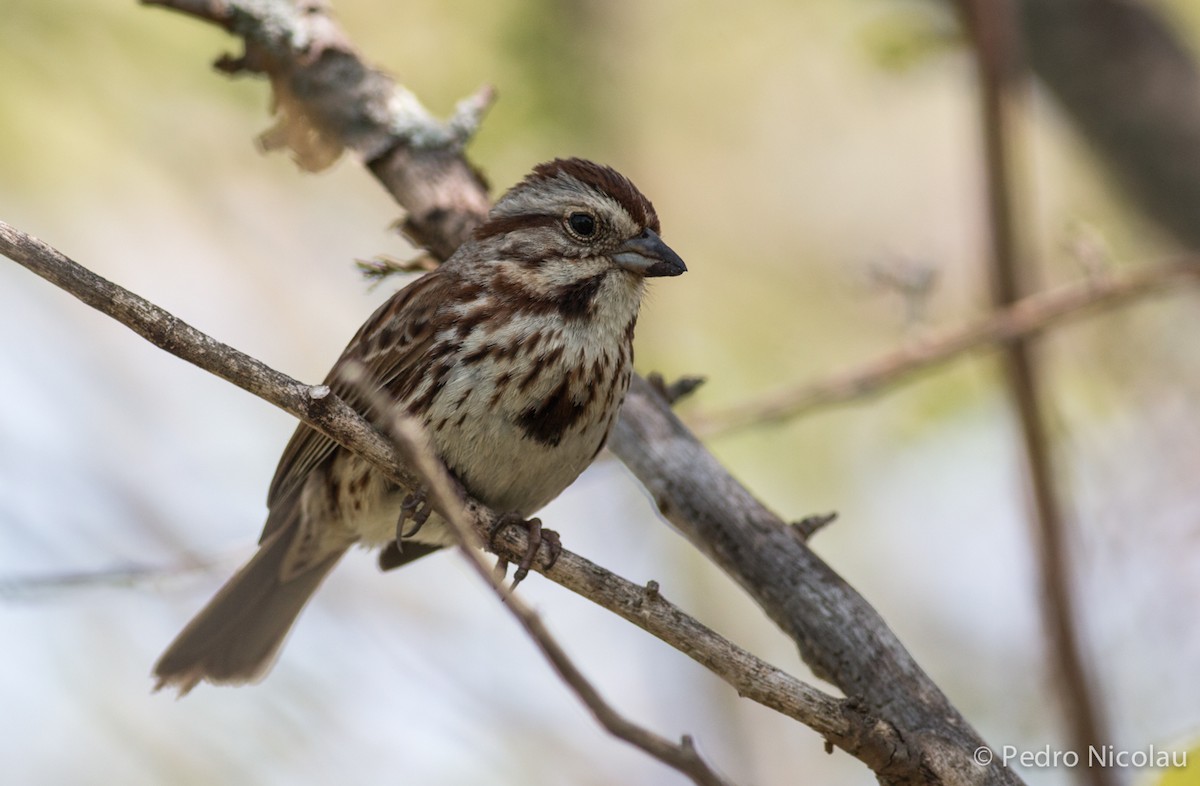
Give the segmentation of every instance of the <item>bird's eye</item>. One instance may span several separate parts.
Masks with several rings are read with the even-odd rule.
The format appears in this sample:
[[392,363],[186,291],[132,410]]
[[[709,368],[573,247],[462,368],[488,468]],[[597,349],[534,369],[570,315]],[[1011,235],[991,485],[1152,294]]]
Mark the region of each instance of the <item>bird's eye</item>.
[[571,230],[576,234],[582,237],[591,237],[596,232],[597,224],[596,219],[590,214],[583,212],[574,212],[568,218],[568,223]]

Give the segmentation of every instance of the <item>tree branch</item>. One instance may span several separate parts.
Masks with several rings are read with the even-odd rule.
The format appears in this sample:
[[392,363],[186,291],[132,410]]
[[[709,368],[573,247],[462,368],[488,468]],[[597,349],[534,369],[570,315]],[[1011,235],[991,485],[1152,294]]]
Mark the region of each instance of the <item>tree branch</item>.
[[[729,781],[711,767],[697,752],[690,736],[684,736],[680,743],[674,743],[628,719],[611,706],[572,661],[535,612],[513,592],[504,589],[502,576],[491,569],[480,550],[483,544],[469,519],[461,488],[433,451],[425,429],[413,418],[396,413],[391,416],[388,431],[412,468],[416,469],[434,507],[442,511],[464,557],[482,580],[489,585],[531,638],[559,676],[609,733],[686,775],[698,786],[733,786]],[[377,410],[386,413],[396,409],[375,392]]]
[[1132,198],[1141,210],[1193,250],[1200,249],[1200,152],[1200,73],[1191,47],[1173,31],[1166,17],[1170,9],[1162,4],[1120,0],[1020,0],[1020,19],[1030,65],[1121,183],[1122,198]]
[[802,657],[819,677],[839,686],[853,703],[887,720],[905,743],[886,760],[872,759],[869,764],[884,783],[1021,783],[1013,771],[995,764],[985,769],[971,762],[970,754],[984,744],[939,689],[919,667],[873,608],[812,551],[799,533],[766,508],[732,477],[673,413],[665,401],[639,376],[634,382],[611,440],[621,458],[648,488],[663,515],[693,543],[745,588],[780,628],[798,643]]
[[[1022,336],[1003,345],[1004,379],[1018,420],[1028,480],[1032,494],[1032,517],[1036,543],[1044,625],[1063,706],[1071,750],[1081,751],[1105,746],[1111,739],[1102,717],[1102,704],[1096,692],[1087,663],[1071,585],[1073,573],[1067,550],[1067,522],[1060,490],[1055,481],[1049,433],[1039,391],[1040,379],[1029,342]],[[996,308],[1008,307],[1020,298],[1031,272],[1021,267],[1019,226],[1013,185],[1016,121],[1012,109],[1020,94],[1022,81],[1021,44],[1014,0],[961,0],[960,8],[972,39],[980,86],[980,112],[986,164],[987,205],[990,233],[989,269],[992,276],[992,299]],[[1102,768],[1081,768],[1074,773],[1080,782],[1103,786],[1116,783],[1112,773]]]
[[443,261],[464,241],[471,228],[485,216],[490,206],[483,180],[461,154],[496,95],[490,86],[459,102],[452,119],[438,122],[411,92],[362,60],[323,3],[273,0],[141,0],[145,5],[167,7],[213,23],[242,38],[245,53],[220,57],[215,66],[225,73],[259,73],[271,80],[277,124],[259,138],[265,150],[288,149],[303,168],[317,172],[329,166],[347,149],[357,154],[408,213],[401,227],[411,240]]
[[[397,451],[394,444],[324,386],[306,386],[199,331],[141,297],[91,272],[50,246],[0,221],[0,252],[172,354],[222,378],[280,408],[372,462],[394,482],[407,487],[420,487],[422,479]],[[742,695],[811,727],[834,744],[869,764],[894,757],[904,746],[896,730],[851,703],[835,699],[790,676],[715,633],[664,599],[653,582],[653,589],[640,587],[565,549],[548,572],[535,563],[535,570],[666,642],[718,675]],[[512,562],[519,561],[526,549],[526,534],[515,528],[506,528],[495,539],[496,552]],[[498,519],[497,514],[474,500],[467,500],[465,510],[475,531],[487,534]]]
[[719,435],[743,428],[787,421],[830,406],[856,401],[917,379],[921,374],[972,352],[990,350],[1016,339],[1028,340],[1069,320],[1135,302],[1152,295],[1179,291],[1179,287],[1200,282],[1200,266],[1192,259],[1099,276],[1053,290],[1036,293],[995,311],[966,328],[955,328],[815,382],[779,391],[723,409],[688,417],[689,424],[704,436]]

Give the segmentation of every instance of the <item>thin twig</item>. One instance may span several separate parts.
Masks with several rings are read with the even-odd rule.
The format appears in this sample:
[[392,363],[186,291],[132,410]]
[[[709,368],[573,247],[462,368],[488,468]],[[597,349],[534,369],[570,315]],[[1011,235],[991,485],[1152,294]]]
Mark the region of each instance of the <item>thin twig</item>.
[[645,377],[651,386],[660,394],[667,403],[673,406],[683,399],[691,395],[707,381],[703,376],[684,376],[670,383],[666,382],[665,378],[658,372],[651,372]]
[[[1111,739],[1102,718],[1102,704],[1095,691],[1087,665],[1071,587],[1072,568],[1067,551],[1064,506],[1055,480],[1046,417],[1038,394],[1039,380],[1029,341],[1019,337],[1005,344],[1003,358],[1006,383],[1018,418],[1034,508],[1032,512],[1038,553],[1043,615],[1057,679],[1065,705],[1069,744],[1075,752],[1101,747]],[[1020,240],[1013,184],[1016,123],[1012,110],[1021,90],[1022,69],[1016,9],[1011,0],[966,0],[960,5],[973,41],[980,84],[980,104],[987,177],[987,201],[991,245],[989,257],[994,305],[1000,309],[1019,301],[1024,288],[1019,249]],[[1101,786],[1116,783],[1110,771],[1102,768],[1077,768],[1076,776],[1081,782]]]
[[99,311],[115,319],[155,345],[271,403],[304,421],[343,446],[348,446],[388,472],[391,479],[403,485],[412,485],[415,479],[399,460],[393,445],[325,385],[306,385],[211,337],[143,298],[85,268],[47,244],[0,220],[0,252]]
[[[493,570],[481,552],[482,541],[468,519],[466,506],[456,484],[430,446],[427,433],[416,420],[397,414],[391,420],[388,431],[412,468],[424,479],[423,487],[435,508],[442,512],[459,545],[459,550],[481,579],[488,584],[525,630],[562,680],[609,733],[686,775],[699,786],[733,786],[731,782],[705,762],[686,735],[680,743],[674,743],[626,718],[607,702],[592,683],[585,677],[546,627],[540,617],[516,594],[505,590],[502,577]],[[389,409],[384,401],[381,412]]]
[[997,310],[966,328],[955,328],[815,382],[780,391],[724,409],[687,417],[690,425],[703,435],[714,436],[744,428],[777,423],[806,415],[822,408],[857,401],[915,379],[925,372],[972,352],[990,350],[1017,339],[1030,339],[1066,321],[1144,299],[1150,295],[1180,291],[1181,286],[1200,282],[1200,267],[1193,258],[1175,262],[1148,266],[1131,271],[1107,274],[1029,296]]
[[439,262],[427,254],[422,254],[412,259],[402,260],[386,255],[379,255],[369,260],[355,260],[355,266],[373,288],[384,280],[400,274],[412,274],[428,272],[437,268]]
[[94,570],[0,577],[0,602],[24,602],[43,599],[86,588],[107,587],[123,589],[161,583],[167,580],[173,580],[190,573],[208,572],[227,561],[224,557],[192,561],[183,564],[152,566],[133,566],[113,567]]
[[[0,221],[0,252],[171,353],[234,384],[288,412],[374,464],[398,485],[415,489],[421,483],[391,442],[325,387],[304,385],[217,341],[142,298],[90,272],[50,246]],[[656,592],[649,596],[644,588],[618,576],[572,552],[564,549],[553,568],[545,571],[536,561],[533,569],[657,637],[715,673],[744,696],[811,727],[828,740],[869,764],[895,760],[903,745],[895,729],[853,704],[835,699],[759,659],[695,620]],[[494,542],[497,552],[515,563],[524,555],[528,541],[519,527],[501,531]],[[498,516],[477,502],[468,500],[465,508],[477,531],[488,532]]]

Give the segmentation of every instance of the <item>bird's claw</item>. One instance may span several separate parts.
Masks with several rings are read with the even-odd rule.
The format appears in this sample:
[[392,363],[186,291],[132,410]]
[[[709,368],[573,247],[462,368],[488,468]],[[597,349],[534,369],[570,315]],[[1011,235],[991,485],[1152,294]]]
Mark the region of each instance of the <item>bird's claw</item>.
[[[411,538],[418,533],[428,520],[433,510],[429,505],[424,490],[418,490],[407,495],[401,505],[401,514],[396,526],[396,536],[395,541],[398,547],[402,547],[402,541]],[[404,523],[410,520],[414,523],[408,531],[404,531]]]
[[[525,552],[515,572],[509,589],[510,593],[522,581],[526,578],[543,543],[547,546],[549,554],[543,569],[549,569],[556,563],[562,551],[560,536],[556,531],[544,528],[539,518],[525,519],[513,512],[499,517],[490,529],[487,545],[490,550],[495,551],[497,535],[505,529],[512,526],[524,527],[528,533],[528,540]],[[496,568],[502,581],[509,562],[501,556],[497,562]]]

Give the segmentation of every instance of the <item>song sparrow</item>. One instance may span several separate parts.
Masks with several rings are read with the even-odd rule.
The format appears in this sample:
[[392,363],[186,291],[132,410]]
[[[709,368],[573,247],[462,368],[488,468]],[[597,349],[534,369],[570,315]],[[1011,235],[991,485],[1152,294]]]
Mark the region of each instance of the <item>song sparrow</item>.
[[[653,206],[626,177],[607,167],[577,158],[541,164],[497,202],[485,221],[445,264],[394,294],[362,326],[326,378],[333,391],[366,416],[378,417],[372,403],[383,398],[424,423],[437,453],[470,494],[497,511],[527,518],[554,498],[588,466],[604,445],[625,395],[632,371],[632,339],[646,277],[680,275],[687,267],[659,237],[660,225]],[[181,632],[154,666],[159,688],[170,685],[185,693],[200,681],[240,684],[264,675],[298,614],[333,566],[351,545],[385,546],[379,562],[384,569],[402,565],[452,542],[445,524],[435,513],[427,522],[411,508],[413,490],[395,487],[365,462],[303,424],[286,446],[267,496],[269,512],[258,552]],[[378,394],[346,378],[353,368]],[[418,521],[402,530],[406,515]]]

